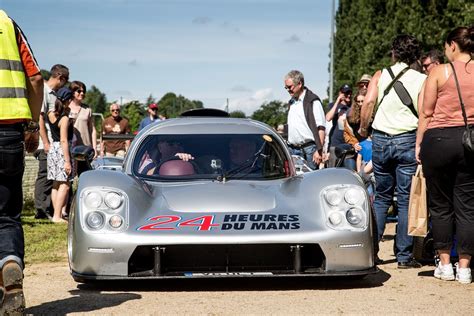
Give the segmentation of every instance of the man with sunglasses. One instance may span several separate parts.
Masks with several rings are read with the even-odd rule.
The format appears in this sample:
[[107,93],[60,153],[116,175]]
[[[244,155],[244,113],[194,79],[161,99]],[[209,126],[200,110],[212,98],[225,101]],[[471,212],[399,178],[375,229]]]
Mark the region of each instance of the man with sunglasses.
[[[102,131],[103,135],[116,134],[126,134],[130,133],[130,129],[128,120],[120,116],[120,105],[113,103],[110,107],[111,116],[107,117],[103,122],[102,127]],[[106,140],[101,142],[100,155],[101,157],[105,156],[110,157],[124,157],[130,145],[130,140],[122,140],[118,139],[116,140]]]
[[140,123],[139,127],[139,131],[141,130],[148,125],[156,121],[160,121],[166,119],[164,116],[158,114],[158,105],[155,103],[151,103],[148,107],[147,114],[148,112],[148,116],[145,117]]
[[421,59],[423,70],[423,72],[427,75],[429,75],[430,71],[436,67],[438,65],[444,62],[443,53],[438,50],[434,49],[432,49],[423,55]]
[[314,170],[318,169],[322,159],[322,153],[325,137],[325,126],[324,113],[320,98],[304,85],[304,76],[299,70],[292,70],[284,77],[285,88],[291,96],[289,103],[288,120],[287,118],[288,128],[288,144],[293,155],[298,155],[307,161],[309,166]]

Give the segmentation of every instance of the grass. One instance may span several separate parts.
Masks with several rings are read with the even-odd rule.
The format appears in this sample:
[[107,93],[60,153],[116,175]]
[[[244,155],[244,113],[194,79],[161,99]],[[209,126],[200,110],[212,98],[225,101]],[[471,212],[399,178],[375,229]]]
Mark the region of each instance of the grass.
[[28,200],[24,203],[22,216],[22,220],[25,238],[25,264],[51,262],[62,262],[67,260],[67,225],[63,224],[55,224],[46,219],[47,220],[39,220],[34,218],[34,206],[32,201]]

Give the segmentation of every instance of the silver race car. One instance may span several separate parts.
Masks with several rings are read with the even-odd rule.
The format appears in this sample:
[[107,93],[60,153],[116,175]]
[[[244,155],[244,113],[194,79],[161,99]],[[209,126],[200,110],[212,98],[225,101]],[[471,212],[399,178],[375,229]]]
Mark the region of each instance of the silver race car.
[[71,210],[68,237],[68,254],[72,277],[78,282],[97,280],[160,278],[267,276],[336,276],[345,275],[362,276],[376,272],[374,245],[374,223],[367,193],[360,177],[353,172],[342,168],[333,168],[297,174],[295,164],[283,139],[269,126],[253,120],[218,117],[182,117],[150,125],[135,137],[124,161],[122,170],[95,169],[82,174],[79,180],[77,193]]

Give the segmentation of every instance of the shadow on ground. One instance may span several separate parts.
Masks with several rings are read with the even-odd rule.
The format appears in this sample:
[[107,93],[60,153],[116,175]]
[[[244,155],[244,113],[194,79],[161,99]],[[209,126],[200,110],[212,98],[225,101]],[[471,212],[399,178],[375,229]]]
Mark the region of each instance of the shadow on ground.
[[351,277],[289,277],[267,278],[227,278],[205,279],[172,279],[152,280],[112,281],[78,285],[79,289],[84,292],[123,291],[129,292],[146,291],[184,292],[203,291],[217,291],[221,292],[230,291],[276,291],[299,290],[348,290],[358,288],[370,288],[382,286],[392,276],[381,269],[378,273],[370,275],[362,279]]
[[40,315],[63,315],[71,313],[77,313],[93,311],[99,312],[103,308],[117,306],[127,301],[132,300],[140,299],[142,295],[131,293],[118,293],[110,294],[102,293],[99,291],[90,291],[72,290],[70,292],[73,297],[55,301],[47,302],[37,306],[30,307],[25,310],[25,314]]

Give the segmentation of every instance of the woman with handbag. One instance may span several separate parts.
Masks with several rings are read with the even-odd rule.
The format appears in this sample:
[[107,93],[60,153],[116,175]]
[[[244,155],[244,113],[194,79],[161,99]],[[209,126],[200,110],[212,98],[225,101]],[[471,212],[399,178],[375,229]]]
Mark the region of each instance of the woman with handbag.
[[[469,27],[458,27],[448,34],[445,44],[445,55],[451,63],[439,65],[430,72],[425,88],[424,101],[422,106],[417,137],[416,150],[417,160],[422,163],[427,186],[428,202],[432,225],[434,247],[440,257],[440,261],[434,272],[435,277],[444,280],[455,280],[465,284],[471,283],[472,279],[470,267],[471,258],[474,254],[474,153],[470,151],[464,140],[464,134],[474,130],[474,60],[472,59],[474,51],[474,26]],[[459,260],[455,276],[450,257],[454,233],[456,235]]]

